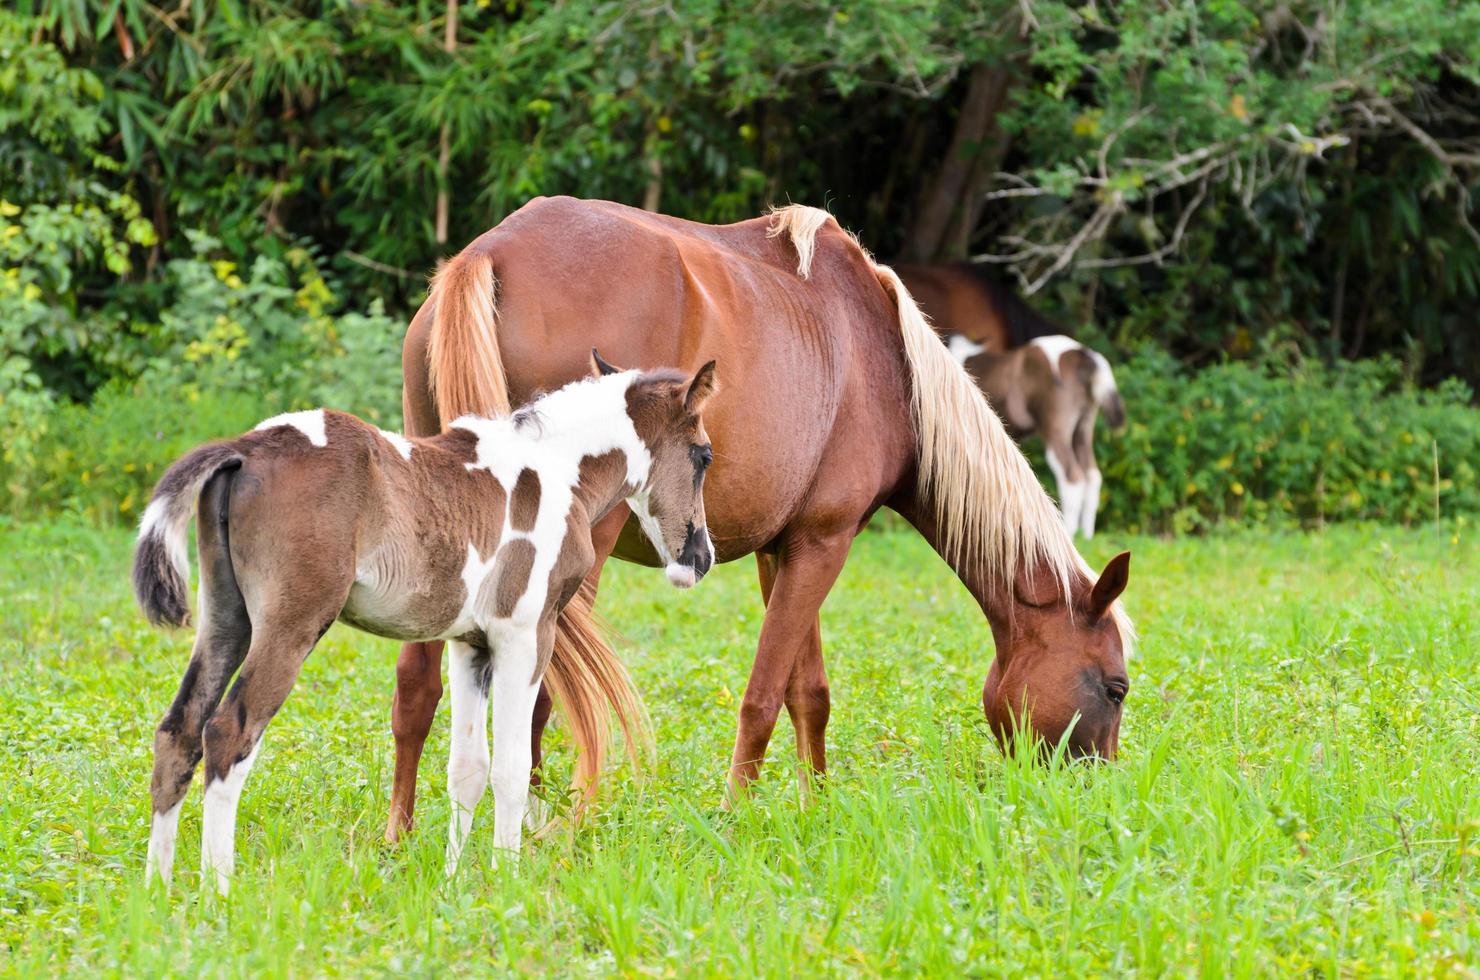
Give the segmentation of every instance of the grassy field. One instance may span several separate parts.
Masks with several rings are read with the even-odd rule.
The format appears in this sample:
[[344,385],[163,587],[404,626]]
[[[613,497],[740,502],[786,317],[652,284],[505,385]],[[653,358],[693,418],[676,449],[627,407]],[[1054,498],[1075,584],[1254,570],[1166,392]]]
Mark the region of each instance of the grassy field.
[[[65,526],[0,525],[0,652],[0,972],[21,975],[81,970],[130,975],[459,973],[521,971],[698,975],[1171,973],[1477,976],[1480,937],[1480,549],[1473,531],[1350,529],[1177,541],[1097,539],[1089,550],[1096,565],[1125,544],[1136,553],[1128,604],[1142,632],[1118,764],[1046,769],[1000,756],[983,728],[978,700],[991,640],[962,589],[916,536],[890,526],[863,536],[823,616],[834,695],[830,780],[811,806],[801,807],[785,720],[753,802],[730,814],[720,807],[723,770],[761,613],[750,560],[717,570],[697,591],[676,593],[653,571],[613,565],[601,601],[649,705],[658,735],[657,764],[641,779],[616,771],[593,818],[575,834],[528,846],[521,869],[491,871],[486,809],[459,878],[444,882],[446,704],[423,763],[421,825],[407,844],[392,850],[380,842],[389,784],[392,645],[336,627],[320,645],[267,740],[242,802],[235,889],[225,905],[197,891],[200,790],[185,803],[175,893],[143,888],[152,729],[174,692],[190,642],[147,630],[127,593],[128,534]],[[554,766],[569,769],[564,733],[554,733]]]

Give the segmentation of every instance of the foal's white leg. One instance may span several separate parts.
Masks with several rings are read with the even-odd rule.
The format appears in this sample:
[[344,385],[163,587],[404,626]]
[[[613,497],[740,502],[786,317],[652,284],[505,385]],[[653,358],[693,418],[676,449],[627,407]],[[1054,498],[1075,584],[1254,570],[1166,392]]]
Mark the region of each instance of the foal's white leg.
[[452,733],[448,769],[448,787],[451,809],[445,871],[449,877],[454,873],[471,828],[474,811],[488,784],[489,764],[488,729],[487,652],[453,640],[449,645],[449,682],[451,690]]
[[1048,465],[1056,480],[1061,514],[1066,530],[1072,536],[1079,524],[1083,500],[1084,485],[1068,479],[1067,472],[1054,450],[1050,448],[1046,452]]
[[167,887],[171,880],[180,813],[183,802],[183,798],[165,813],[153,813],[146,862],[146,883],[156,875]]
[[537,630],[509,630],[502,638],[495,655],[492,694],[494,735],[492,781],[495,804],[495,860],[502,858],[517,861],[522,825],[529,797],[529,774],[532,764],[531,725],[540,683],[535,673],[538,660]]
[[234,835],[238,806],[243,786],[260,750],[261,742],[260,737],[247,756],[231,766],[224,778],[210,781],[205,789],[202,837],[202,875],[214,872],[218,892],[223,896],[228,893],[230,880],[234,867]]
[[1094,533],[1102,483],[1101,472],[1096,468],[1092,467],[1087,470],[1084,497],[1081,506],[1079,529],[1084,538],[1089,539],[1093,537]]

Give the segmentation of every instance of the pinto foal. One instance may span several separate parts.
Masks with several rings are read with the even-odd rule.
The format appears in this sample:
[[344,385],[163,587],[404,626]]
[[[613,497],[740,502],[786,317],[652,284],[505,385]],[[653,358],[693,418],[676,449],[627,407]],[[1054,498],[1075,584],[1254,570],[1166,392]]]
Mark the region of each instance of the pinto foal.
[[1048,465],[1056,480],[1064,525],[1071,535],[1077,530],[1087,539],[1093,536],[1102,480],[1093,451],[1095,420],[1102,407],[1112,428],[1119,429],[1125,424],[1125,410],[1108,360],[1103,355],[1064,335],[1039,336],[1012,350],[997,354],[957,333],[943,337],[951,352],[973,377],[1017,440],[1038,431],[1044,437]]
[[180,807],[198,761],[206,760],[202,864],[225,893],[233,869],[236,807],[266,725],[284,702],[314,644],[337,618],[370,633],[405,641],[449,640],[452,732],[448,779],[453,808],[447,851],[447,873],[454,871],[490,774],[487,703],[494,702],[492,776],[496,852],[517,855],[530,787],[532,715],[547,665],[581,744],[579,718],[591,719],[611,703],[624,727],[640,721],[640,705],[620,664],[602,643],[551,659],[558,613],[571,600],[593,563],[591,526],[623,500],[631,507],[675,586],[692,586],[714,562],[702,501],[703,475],[712,457],[699,413],[715,389],[713,361],[690,378],[675,371],[621,372],[591,352],[599,375],[543,396],[509,418],[463,417],[433,438],[408,440],[341,413],[318,410],[279,415],[239,438],[198,448],[177,461],[160,480],[142,523],[134,565],[135,595],[151,623],[178,626],[188,620],[186,530],[198,500],[199,630],[181,686],[156,735],[147,872],[170,878]]

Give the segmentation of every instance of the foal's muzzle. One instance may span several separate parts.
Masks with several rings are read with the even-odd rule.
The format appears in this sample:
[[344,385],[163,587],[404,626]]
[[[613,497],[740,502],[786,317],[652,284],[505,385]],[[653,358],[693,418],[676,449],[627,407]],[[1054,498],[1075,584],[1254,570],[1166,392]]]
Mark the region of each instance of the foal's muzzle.
[[676,560],[668,565],[665,571],[671,583],[679,588],[688,588],[697,583],[710,569],[714,562],[714,550],[706,528],[694,528],[690,526],[685,542]]

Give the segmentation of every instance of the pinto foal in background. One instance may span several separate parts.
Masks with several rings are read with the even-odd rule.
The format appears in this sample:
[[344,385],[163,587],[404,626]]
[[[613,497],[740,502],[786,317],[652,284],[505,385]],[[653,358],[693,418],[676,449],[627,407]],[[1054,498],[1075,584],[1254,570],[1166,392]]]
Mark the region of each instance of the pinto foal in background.
[[170,879],[180,807],[198,762],[206,760],[202,865],[225,893],[233,869],[236,807],[266,726],[285,700],[309,652],[336,618],[368,632],[405,641],[450,640],[452,736],[448,776],[452,810],[446,870],[454,871],[490,774],[488,704],[494,702],[492,776],[496,854],[517,855],[530,787],[532,718],[542,679],[548,679],[571,722],[588,791],[600,768],[610,706],[631,741],[642,728],[641,705],[621,665],[599,639],[555,647],[556,621],[593,564],[591,525],[625,500],[677,586],[692,586],[714,562],[702,500],[703,475],[712,457],[700,413],[716,387],[712,360],[690,378],[675,371],[622,372],[592,354],[597,377],[569,384],[504,419],[464,416],[435,438],[408,440],[341,413],[318,410],[279,415],[239,438],[198,448],[175,463],[160,481],[142,522],[134,566],[135,593],[150,623],[177,626],[188,620],[186,529],[198,502],[199,630],[178,694],[157,731],[152,789],[153,814],[146,873]]
[[1047,461],[1057,483],[1058,498],[1066,530],[1093,537],[1102,481],[1093,448],[1096,417],[1102,407],[1112,429],[1124,427],[1126,413],[1109,362],[1103,355],[1062,334],[1036,337],[1020,347],[997,354],[959,334],[946,334],[943,338],[954,356],[971,374],[1017,440],[1038,431],[1045,440]]

